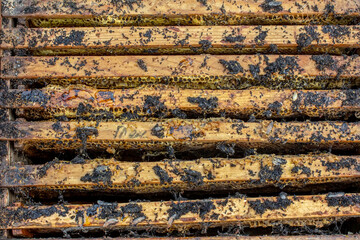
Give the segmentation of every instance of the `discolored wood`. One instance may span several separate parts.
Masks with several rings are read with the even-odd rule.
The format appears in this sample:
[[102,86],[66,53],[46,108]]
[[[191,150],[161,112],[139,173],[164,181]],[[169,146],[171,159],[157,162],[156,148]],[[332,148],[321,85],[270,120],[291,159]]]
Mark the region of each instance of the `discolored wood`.
[[81,117],[93,117],[108,111],[110,119],[116,117],[126,117],[129,112],[133,113],[137,116],[156,116],[167,117],[172,116],[185,118],[188,113],[195,114],[203,112],[219,115],[223,114],[239,117],[248,117],[252,114],[260,118],[288,117],[303,116],[336,118],[340,119],[360,111],[359,90],[274,90],[262,89],[240,90],[203,90],[181,89],[168,87],[164,88],[157,88],[111,89],[100,90],[87,87],[72,86],[67,88],[55,87],[50,87],[39,90],[39,89],[0,91],[0,96],[4,96],[0,103],[1,108],[14,108],[24,110],[31,110],[32,115],[26,111],[19,111],[18,116],[28,118],[51,118],[59,116],[66,116],[70,118]]
[[[277,50],[281,52],[297,52],[310,47],[310,51],[318,52],[321,47],[324,52],[342,53],[331,49],[355,49],[360,48],[360,26],[340,26],[336,25],[324,26],[291,26],[271,25],[269,26],[203,26],[199,27],[191,26],[141,27],[109,27],[87,28],[22,28],[4,29],[2,41],[0,41],[0,48],[6,49],[19,48],[38,50],[42,49],[58,51],[52,52],[42,51],[38,54],[61,54],[63,49],[70,49],[74,52],[64,51],[63,54],[92,54],[141,53],[200,53],[207,52],[214,53],[259,52],[267,51],[277,53]],[[343,34],[332,34],[337,31]],[[98,51],[90,51],[90,49],[98,49]],[[106,52],[99,50],[110,49]]]
[[[360,156],[337,156],[328,154],[312,155],[260,155],[237,159],[229,159],[215,158],[209,159],[203,158],[191,161],[169,160],[158,162],[121,162],[109,159],[97,159],[89,160],[81,164],[73,164],[63,161],[46,163],[45,165],[37,165],[15,166],[6,170],[0,185],[5,188],[26,188],[46,190],[53,189],[96,189],[99,185],[103,186],[103,190],[114,189],[140,193],[161,192],[168,188],[179,191],[198,190],[220,190],[231,189],[236,190],[262,187],[276,185],[288,185],[300,188],[305,185],[320,183],[334,184],[341,182],[356,182],[360,180]],[[197,181],[193,182],[187,178],[189,171],[199,174]],[[275,175],[271,177],[264,175],[273,171]]]
[[[166,228],[169,230],[183,228],[196,228],[201,227],[203,223],[208,223],[211,227],[220,226],[227,226],[241,223],[242,226],[256,227],[263,226],[273,226],[273,224],[287,224],[291,226],[301,226],[305,225],[320,227],[329,224],[335,220],[360,217],[359,198],[358,194],[331,193],[326,195],[287,196],[281,193],[279,197],[248,198],[244,197],[238,197],[223,199],[173,201],[161,202],[155,202],[111,203],[100,202],[94,205],[89,204],[41,206],[8,207],[2,210],[4,218],[0,219],[0,228],[5,229],[54,229],[74,227],[109,227],[117,229],[145,229],[150,226],[156,229]],[[265,201],[280,204],[271,209],[262,205]],[[350,200],[349,204],[341,204],[341,201]],[[28,217],[35,213],[40,213],[34,217]],[[110,213],[105,209],[112,209]]]

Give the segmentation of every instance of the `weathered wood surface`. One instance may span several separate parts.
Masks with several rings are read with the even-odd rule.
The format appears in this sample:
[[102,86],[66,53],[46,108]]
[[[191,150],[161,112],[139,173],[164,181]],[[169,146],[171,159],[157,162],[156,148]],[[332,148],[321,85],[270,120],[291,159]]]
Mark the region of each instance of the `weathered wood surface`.
[[[345,57],[341,56],[326,56],[327,63],[321,64],[322,57],[306,55],[195,55],[172,55],[170,56],[65,56],[59,57],[4,57],[1,59],[2,69],[2,78],[6,79],[13,78],[29,79],[40,78],[86,78],[127,77],[131,76],[138,77],[158,77],[203,76],[226,76],[252,78],[263,76],[267,78],[276,77],[324,77],[351,78],[358,77],[360,73],[360,57],[356,56]],[[258,71],[253,71],[251,66],[258,68]]]
[[354,0],[346,1],[342,0],[330,1],[323,1],[319,0],[308,2],[299,3],[289,0],[283,0],[278,3],[270,4],[263,1],[251,1],[239,0],[227,1],[209,0],[203,3],[198,1],[187,0],[167,1],[163,1],[159,0],[155,1],[150,0],[136,1],[129,3],[107,0],[98,1],[92,0],[73,0],[70,5],[68,2],[54,2],[50,0],[28,0],[24,1],[16,0],[4,0],[2,14],[6,17],[74,17],[83,18],[88,16],[111,15],[167,15],[171,16],[184,15],[224,14],[235,15],[268,15],[272,14],[277,15],[294,15],[298,14],[309,15],[332,14],[344,14],[358,16],[360,6],[359,2]]
[[[193,26],[115,27],[79,28],[21,28],[3,29],[0,48],[5,49],[50,49],[54,50],[69,49],[83,49],[84,55],[91,49],[113,49],[106,54],[115,53],[121,50],[125,53],[139,53],[143,49],[142,53],[157,53],[161,52],[168,53],[201,53],[206,52],[217,53],[226,52],[234,54],[236,52],[262,52],[266,51],[275,53],[300,51],[307,47],[316,52],[321,47],[327,52],[333,49],[355,49],[360,48],[360,27],[356,26],[327,25],[322,27],[317,25],[311,26],[272,25],[268,26]],[[91,50],[90,54],[97,54]]]
[[96,227],[126,229],[143,229],[148,227],[157,228],[188,228],[201,227],[205,222],[213,226],[227,226],[241,223],[242,226],[256,227],[261,226],[272,226],[277,223],[288,224],[292,226],[301,226],[306,225],[319,227],[331,223],[335,220],[360,217],[359,194],[328,193],[328,195],[313,195],[289,196],[282,194],[277,197],[250,198],[238,197],[223,199],[197,200],[153,202],[111,203],[98,202],[97,204],[69,205],[39,206],[9,207],[2,209],[3,217],[0,221],[0,228],[5,229],[54,229],[74,227]]
[[[272,118],[301,116],[320,117],[343,119],[346,115],[350,115],[360,111],[360,90],[274,90],[262,89],[240,90],[201,90],[170,88],[155,88],[109,89],[102,90],[86,87],[79,87],[73,86],[66,88],[56,87],[28,90],[12,90],[0,91],[0,108],[13,108],[25,110],[33,110],[40,115],[39,110],[44,111],[43,117],[47,118],[65,115],[70,118],[81,117],[94,117],[107,111],[111,119],[129,116],[125,113],[132,113],[136,116],[175,117],[186,118],[188,114],[210,113],[219,116],[224,113],[230,116],[249,118],[250,114],[260,118]],[[19,111],[18,116],[28,118],[26,112]]]
[[113,122],[88,122],[84,121],[78,122],[26,122],[20,121],[0,123],[0,140],[17,140],[41,148],[51,148],[64,149],[78,147],[87,142],[89,146],[106,148],[113,146],[129,149],[157,149],[164,148],[170,144],[177,148],[185,147],[194,149],[208,147],[223,143],[233,144],[243,147],[266,147],[273,146],[274,148],[301,145],[308,147],[315,146],[319,149],[332,147],[338,149],[357,149],[360,143],[360,128],[358,122],[333,122],[329,121],[319,122],[276,122],[272,121],[246,122],[235,120],[210,118],[205,120],[193,119],[184,120],[174,119],[163,121],[153,121],[143,122],[135,121]]
[[[2,187],[7,188],[17,187],[46,190],[53,189],[95,189],[101,184],[104,189],[116,189],[139,193],[162,192],[166,188],[182,191],[191,190],[204,190],[245,189],[276,185],[286,185],[296,187],[300,187],[311,184],[324,183],[331,184],[343,182],[358,182],[360,178],[360,156],[337,156],[328,154],[312,155],[260,155],[237,159],[231,159],[213,158],[209,159],[203,158],[191,161],[177,160],[168,160],[160,162],[121,162],[109,159],[96,159],[85,161],[81,164],[71,164],[65,161],[51,162],[41,165],[14,166],[4,171],[3,178],[0,183]],[[190,181],[190,177],[193,173],[197,175],[196,181]]]

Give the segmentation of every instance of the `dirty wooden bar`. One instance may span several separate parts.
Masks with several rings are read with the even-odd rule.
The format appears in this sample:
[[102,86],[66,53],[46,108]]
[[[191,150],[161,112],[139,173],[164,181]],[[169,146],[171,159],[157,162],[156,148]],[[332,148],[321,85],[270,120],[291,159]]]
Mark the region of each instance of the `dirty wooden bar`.
[[[316,52],[322,52],[339,54],[352,49],[360,49],[359,41],[360,27],[356,26],[340,26],[336,25],[326,26],[287,26],[271,25],[262,27],[256,26],[171,26],[163,27],[159,26],[145,27],[109,27],[87,28],[20,28],[4,29],[0,48],[7,49],[18,49],[37,50],[36,54],[54,55],[65,54],[84,54],[88,55],[99,54],[133,53],[137,54],[166,53],[164,54],[179,53],[183,54],[190,53],[213,53],[217,54],[226,53],[252,53],[261,52],[276,53]],[[346,31],[339,36],[332,33],[337,30]],[[309,39],[309,33],[317,36]]]
[[[227,226],[240,223],[244,226],[254,227],[269,226],[276,224],[287,224],[291,226],[323,226],[337,220],[360,216],[360,210],[357,206],[359,194],[330,193],[326,195],[313,195],[291,196],[282,193],[277,197],[250,198],[242,197],[237,197],[222,199],[151,202],[111,203],[99,202],[93,205],[87,204],[67,204],[51,206],[31,206],[7,207],[4,211],[4,216],[0,221],[0,229],[54,229],[76,227],[109,227],[123,229],[145,229],[150,226],[156,229],[170,229],[200,227],[204,222],[213,226]],[[269,202],[278,203],[277,207],[267,208]],[[346,200],[350,204],[341,204]],[[40,213],[32,217],[32,213]]]
[[[17,108],[19,117],[31,118],[36,116],[47,119],[60,116],[66,116],[70,118],[85,116],[94,118],[105,111],[111,115],[110,119],[127,117],[126,112],[130,112],[138,116],[172,117],[186,118],[187,113],[195,114],[201,112],[219,115],[224,114],[237,117],[248,117],[253,114],[257,117],[264,118],[304,116],[319,117],[325,117],[335,119],[340,119],[360,111],[360,102],[353,97],[360,94],[359,90],[273,90],[263,89],[241,90],[204,90],[182,89],[167,87],[152,88],[110,89],[99,90],[87,87],[78,87],[74,86],[69,88],[52,87],[29,90],[14,90],[0,91],[0,96],[4,96],[0,103],[1,108]],[[31,113],[22,110],[32,110]]]
[[[294,24],[307,24],[312,22],[319,23],[329,23],[352,24],[359,16],[359,12],[360,4],[356,1],[346,1],[342,0],[330,1],[314,0],[316,1],[298,3],[290,0],[285,0],[272,4],[271,1],[247,1],[243,0],[223,1],[210,0],[201,2],[189,0],[167,1],[165,5],[161,0],[154,1],[150,0],[124,2],[108,0],[97,1],[93,0],[77,0],[71,1],[71,4],[65,1],[56,2],[49,0],[44,1],[34,0],[3,0],[3,5],[2,16],[9,17],[28,18],[32,20],[39,20],[30,22],[36,26],[77,26],[125,25],[167,25],[172,24],[176,25],[180,24],[185,25],[209,25],[220,24],[224,25],[241,24],[282,24],[287,23]],[[58,18],[68,20],[59,22]]]
[[[192,76],[228,76],[250,78],[257,78],[253,75],[264,75],[268,77],[315,77],[319,76],[345,78],[358,77],[360,73],[360,56],[345,57],[341,56],[330,56],[326,58],[334,64],[331,68],[320,65],[321,60],[317,56],[303,55],[195,55],[174,55],[170,56],[78,56],[56,57],[2,57],[1,62],[3,67],[2,72],[3,79],[16,78],[23,78],[27,79],[36,78],[71,78],[122,77],[137,76],[141,77]],[[287,65],[284,70],[271,69],[269,66],[275,65],[279,61],[283,61]],[[250,65],[259,65],[259,70],[256,74],[250,70]],[[142,59],[146,69],[138,63]],[[340,74],[338,74],[339,68],[343,68]],[[229,64],[234,62],[234,66]],[[202,67],[205,61],[206,65]]]
[[[177,147],[200,148],[224,142],[238,145],[251,147],[280,146],[284,147],[294,145],[304,144],[309,147],[315,146],[319,149],[332,146],[337,149],[355,149],[360,143],[360,122],[333,122],[329,121],[321,122],[278,122],[270,121],[248,122],[226,119],[210,119],[203,120],[197,119],[190,120],[172,119],[164,121],[149,121],[143,122],[135,121],[113,122],[88,122],[84,121],[78,122],[29,122],[23,121],[5,122],[0,124],[0,140],[18,140],[42,148],[73,148],[72,142],[76,147],[81,147],[81,140],[94,147],[100,147],[119,146],[123,148],[132,149],[140,147],[144,149],[154,149],[165,148],[167,144],[173,144]],[[10,132],[4,129],[10,127]]]
[[[209,159],[203,158],[191,161],[167,160],[160,162],[121,162],[110,159],[93,159],[80,164],[70,164],[66,161],[51,162],[41,165],[14,166],[6,170],[1,185],[5,188],[12,188],[16,187],[42,190],[59,189],[85,189],[90,190],[102,185],[104,189],[114,189],[140,193],[163,192],[165,187],[175,190],[182,191],[186,190],[231,189],[235,190],[257,188],[267,186],[287,185],[301,188],[305,185],[323,183],[331,184],[345,182],[358,182],[360,178],[360,156],[339,156],[328,154],[314,154],[312,155],[259,155],[236,159],[213,158]],[[194,171],[200,174],[199,180],[192,182],[187,175]],[[280,175],[273,178],[263,174],[267,171],[275,171],[276,168]],[[138,184],[131,184],[135,178]]]

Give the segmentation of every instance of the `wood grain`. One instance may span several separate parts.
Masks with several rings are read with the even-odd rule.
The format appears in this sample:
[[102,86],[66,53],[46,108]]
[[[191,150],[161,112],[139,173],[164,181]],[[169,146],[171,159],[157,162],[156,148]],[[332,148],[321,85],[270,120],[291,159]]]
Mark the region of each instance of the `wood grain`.
[[[195,26],[119,27],[75,28],[22,28],[4,29],[0,48],[7,49],[17,48],[22,49],[50,49],[54,50],[65,49],[106,49],[120,50],[127,51],[135,51],[152,49],[152,52],[180,53],[185,51],[195,53],[211,52],[215,53],[241,51],[264,51],[274,44],[278,50],[284,52],[292,50],[300,50],[305,47],[312,48],[313,52],[318,48],[323,48],[329,51],[334,48],[339,49],[349,48],[354,49],[360,48],[360,26],[340,26],[336,25],[326,26],[291,26],[271,25],[269,26]],[[331,34],[335,31],[343,33],[338,35]]]
[[[353,150],[360,144],[360,128],[358,122],[333,122],[329,121],[321,122],[276,122],[272,121],[246,122],[235,120],[209,118],[205,120],[193,119],[186,120],[172,119],[158,122],[154,121],[140,122],[135,121],[115,122],[89,122],[83,121],[79,123],[75,122],[57,122],[59,123],[41,121],[37,122],[5,122],[0,124],[0,140],[21,140],[37,147],[43,148],[47,147],[61,149],[80,147],[81,143],[80,139],[86,140],[81,136],[88,136],[87,143],[99,148],[107,148],[111,146],[134,149],[140,148],[145,149],[155,149],[164,148],[169,144],[174,144],[175,148],[190,149],[202,148],[206,146],[213,146],[222,142],[231,143],[244,147],[257,147],[272,146],[276,148],[303,144],[309,147],[315,146],[320,149],[331,146],[337,149],[349,149],[349,144]],[[8,128],[12,131],[4,130]],[[50,144],[48,147],[45,143]]]
[[[180,191],[199,190],[235,190],[264,187],[268,186],[287,185],[300,188],[306,185],[320,183],[333,184],[343,182],[356,182],[360,180],[360,156],[337,156],[329,154],[314,154],[312,155],[259,155],[236,159],[213,158],[209,159],[203,158],[191,161],[177,160],[167,160],[159,162],[121,162],[110,159],[97,159],[89,160],[82,164],[70,164],[66,161],[52,162],[42,165],[31,165],[11,167],[5,171],[1,185],[5,188],[26,188],[46,190],[53,189],[79,189],[88,190],[95,189],[102,185],[102,190],[111,189],[141,193],[163,192],[167,188]],[[196,183],[186,180],[187,170],[198,172],[200,177]],[[267,169],[274,172],[277,168],[279,172],[278,179],[273,179],[263,176]],[[103,169],[102,173],[109,172],[109,176],[106,181],[102,177],[100,169]],[[94,176],[90,181],[87,177]],[[137,184],[133,184],[136,180]]]
[[[325,77],[352,78],[360,76],[360,57],[356,56],[349,57],[337,56],[332,56],[330,61],[334,64],[330,67],[318,66],[313,56],[307,55],[215,55],[173,55],[169,56],[77,56],[55,57],[2,57],[1,62],[3,67],[2,72],[3,79],[16,78],[29,79],[42,78],[110,78],[134,76],[149,77],[224,76],[249,78],[253,78],[255,73],[251,73],[250,65],[258,66],[259,68],[257,75],[268,77],[315,77],[320,76]],[[146,70],[142,69],[137,62],[141,59],[146,67]],[[277,67],[280,61],[283,67]],[[229,62],[235,65],[228,66]]]
[[210,0],[203,3],[190,0],[164,1],[158,0],[154,1],[150,0],[136,1],[132,4],[122,4],[121,2],[108,0],[97,1],[93,0],[74,0],[71,5],[66,2],[55,2],[48,0],[28,0],[24,1],[16,0],[4,0],[3,16],[8,17],[76,17],[83,18],[88,16],[111,15],[167,15],[171,16],[186,15],[221,14],[225,13],[231,15],[268,15],[273,14],[278,15],[291,14],[317,15],[327,13],[342,14],[346,14],[358,16],[360,5],[358,1],[345,1],[341,0],[331,1],[321,1],[319,0],[297,4],[293,1],[289,0],[281,0],[281,9],[271,8],[267,10],[261,7],[263,2],[253,0],[249,1],[241,0],[226,1]]
[[[277,197],[249,198],[244,197],[236,198],[184,201],[140,202],[129,203],[132,210],[129,214],[127,210],[128,203],[100,203],[93,205],[87,204],[71,205],[65,204],[52,206],[8,207],[3,210],[4,216],[0,221],[0,229],[54,229],[74,227],[107,227],[110,223],[105,223],[111,219],[111,227],[117,229],[145,229],[150,226],[156,229],[196,228],[207,222],[213,226],[227,226],[241,223],[242,226],[258,227],[263,226],[272,226],[279,223],[300,226],[307,225],[320,227],[331,223],[335,220],[358,217],[360,213],[359,203],[354,200],[349,204],[342,206],[335,203],[344,199],[359,199],[359,194],[338,194],[318,195],[288,196],[284,195]],[[280,202],[280,206],[271,210],[267,208],[257,208],[265,201]],[[44,213],[32,218],[28,216],[33,212]],[[189,208],[194,210],[182,212],[174,209]],[[110,206],[112,210],[109,214],[103,209]]]
[[[359,90],[274,90],[262,89],[240,90],[203,90],[183,89],[167,87],[161,88],[108,89],[96,89],[82,86],[78,87],[73,86],[68,88],[54,87],[49,87],[41,89],[17,90],[0,91],[0,96],[4,97],[0,102],[0,108],[14,108],[18,110],[33,110],[31,116],[25,111],[18,111],[18,116],[30,119],[38,114],[41,118],[51,118],[64,115],[70,118],[89,116],[94,116],[107,111],[113,118],[126,117],[125,112],[131,112],[138,116],[185,117],[189,114],[210,113],[219,116],[225,113],[229,116],[247,118],[252,114],[260,118],[272,118],[301,116],[324,117],[341,119],[360,111]],[[88,109],[81,112],[82,107]]]

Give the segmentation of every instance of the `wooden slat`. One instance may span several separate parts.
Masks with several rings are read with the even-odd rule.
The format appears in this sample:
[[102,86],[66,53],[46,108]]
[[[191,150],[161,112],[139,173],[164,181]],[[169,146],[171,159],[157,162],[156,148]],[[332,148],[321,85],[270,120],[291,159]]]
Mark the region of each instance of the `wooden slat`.
[[[5,173],[1,186],[5,188],[17,187],[46,190],[51,189],[96,189],[100,185],[105,185],[103,189],[115,189],[140,193],[161,192],[166,188],[182,191],[187,190],[217,190],[233,189],[237,190],[276,185],[289,185],[295,187],[301,187],[305,185],[320,183],[334,184],[340,182],[356,182],[360,180],[360,156],[338,156],[327,154],[320,155],[302,155],[296,156],[286,155],[282,156],[264,155],[252,156],[240,159],[223,159],[219,158],[207,159],[199,159],[195,161],[175,161],[169,160],[161,162],[121,162],[113,160],[95,159],[82,164],[69,164],[69,162],[54,162],[43,165],[32,165],[11,167]],[[190,173],[199,175],[196,180],[190,182]]]
[[305,225],[321,227],[334,221],[354,217],[360,217],[359,194],[351,194],[331,193],[326,195],[288,196],[282,194],[278,197],[248,198],[244,197],[235,198],[170,202],[142,202],[111,204],[100,202],[94,205],[66,205],[19,207],[9,207],[3,210],[3,217],[0,221],[0,227],[8,229],[55,229],[73,227],[106,227],[110,225],[113,229],[143,229],[151,226],[156,229],[163,228],[191,228],[198,227],[205,223],[210,224],[210,227],[236,225],[255,227],[260,226],[272,226],[277,223],[288,224],[294,226],[301,226]]
[[[125,52],[138,52],[142,49],[155,49],[157,53],[164,49],[167,53],[176,52],[184,53],[189,52],[213,52],[217,53],[233,51],[263,51],[272,45],[276,45],[278,50],[285,52],[294,51],[306,47],[311,47],[317,52],[316,48],[324,48],[327,52],[333,49],[360,48],[360,26],[339,26],[335,25],[321,26],[276,26],[214,26],[208,27],[182,26],[160,27],[109,27],[87,28],[22,28],[4,29],[2,41],[0,41],[0,47],[6,49],[16,48],[37,49],[83,49],[85,54],[91,48],[97,49],[102,48],[110,49],[114,52],[121,50]],[[342,34],[333,34],[338,31]]]
[[256,147],[274,145],[287,146],[297,144],[315,145],[319,147],[348,148],[350,144],[352,149],[356,149],[360,142],[360,123],[356,122],[282,122],[265,121],[245,123],[241,121],[220,119],[188,120],[171,119],[163,122],[138,122],[134,121],[124,122],[83,122],[79,123],[73,122],[6,122],[0,124],[0,140],[21,140],[28,141],[37,147],[46,147],[45,143],[58,145],[63,149],[74,147],[66,143],[75,141],[80,144],[80,139],[87,140],[83,138],[88,135],[88,144],[92,143],[98,147],[120,146],[124,148],[139,148],[147,149],[157,147],[163,148],[168,144],[174,144],[175,147],[186,146],[190,148],[209,146],[222,142],[233,143],[240,146]]
[[[246,236],[238,235],[234,237],[227,236],[205,237],[168,237],[146,238],[132,238],[124,237],[110,238],[116,240],[356,240],[360,238],[360,234],[351,234],[349,235],[310,235],[288,236],[270,236],[266,235],[262,236]],[[84,240],[101,240],[104,238],[81,238]],[[52,240],[61,240],[64,238],[52,238]],[[31,239],[21,238],[24,240],[29,240]],[[9,240],[14,240],[13,238]]]
[[[343,117],[360,111],[360,90],[273,90],[263,89],[241,90],[200,90],[169,88],[146,88],[103,90],[84,87],[71,87],[67,88],[49,87],[41,90],[37,89],[31,90],[16,90],[0,91],[0,96],[4,96],[0,103],[0,107],[31,110],[35,110],[41,116],[45,118],[61,116],[65,115],[70,118],[89,115],[108,111],[115,117],[123,116],[124,112],[132,112],[139,116],[158,116],[165,117],[172,116],[185,118],[186,113],[197,113],[205,112],[219,115],[225,113],[232,116],[248,117],[252,114],[258,117],[291,117],[303,115],[314,117],[321,117],[325,116],[335,118]],[[26,113],[19,113],[19,117],[27,117]],[[79,110],[82,106],[88,109],[82,112]],[[38,110],[43,110],[45,114],[40,114]]]
[[[184,55],[178,56],[83,56],[61,57],[5,57],[1,59],[3,68],[2,71],[2,77],[6,79],[13,78],[29,79],[38,78],[79,78],[120,77],[139,76],[143,77],[210,76],[227,76],[251,78],[258,75],[265,75],[265,77],[289,76],[304,77],[316,77],[323,76],[345,78],[358,77],[360,74],[360,57],[356,56],[350,57],[336,56],[330,57],[332,66],[317,65],[315,61],[316,57],[307,55],[284,56],[274,55],[215,55]],[[259,72],[250,70],[250,65],[259,66]],[[140,65],[146,66],[146,70],[143,66],[142,69]],[[142,64],[138,63],[142,60]]]
[[295,14],[312,15],[318,15],[327,13],[342,14],[346,14],[358,16],[360,6],[359,2],[354,0],[346,1],[342,0],[330,1],[324,1],[318,0],[310,2],[299,3],[289,0],[283,0],[276,4],[265,4],[264,1],[251,1],[239,0],[227,1],[209,0],[205,2],[188,0],[170,1],[153,0],[134,1],[130,3],[108,0],[99,1],[93,0],[73,0],[70,5],[68,2],[55,2],[48,0],[4,0],[3,15],[7,17],[75,17],[82,18],[90,16],[109,15],[167,15],[171,16],[186,15],[220,14],[225,13],[232,15],[267,15],[271,14],[280,15],[291,15]]

